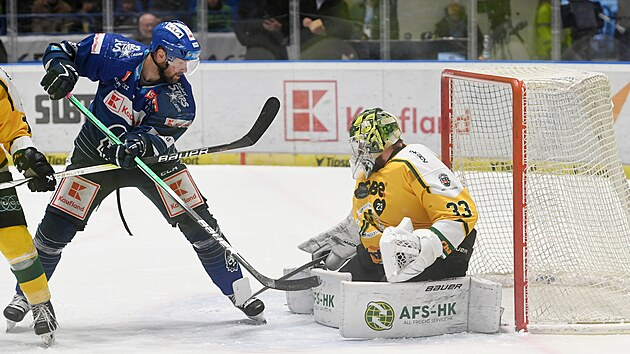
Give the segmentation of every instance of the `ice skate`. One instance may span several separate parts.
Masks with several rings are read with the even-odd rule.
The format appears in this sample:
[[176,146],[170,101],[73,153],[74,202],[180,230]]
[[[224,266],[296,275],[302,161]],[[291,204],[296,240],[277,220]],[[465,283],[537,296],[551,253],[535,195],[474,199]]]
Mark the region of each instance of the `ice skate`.
[[33,316],[34,320],[34,328],[35,334],[40,336],[45,345],[49,346],[55,341],[54,332],[58,327],[53,307],[50,301],[48,301],[43,303],[32,305]]
[[250,319],[256,322],[256,324],[266,324],[267,322],[264,313],[265,308],[264,303],[260,300],[254,297],[248,299],[241,305],[236,305],[235,302],[235,298],[233,295],[228,297],[235,305],[239,309]]
[[13,298],[9,304],[5,307],[3,314],[7,321],[6,331],[9,332],[15,327],[17,323],[22,321],[31,308],[27,300],[23,295],[19,294],[15,294]]

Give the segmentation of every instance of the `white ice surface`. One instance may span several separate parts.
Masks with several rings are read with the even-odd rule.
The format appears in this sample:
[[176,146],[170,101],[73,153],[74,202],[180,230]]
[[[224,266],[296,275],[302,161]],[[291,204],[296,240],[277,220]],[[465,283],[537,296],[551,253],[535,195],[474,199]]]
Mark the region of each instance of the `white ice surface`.
[[[178,231],[170,227],[146,199],[134,189],[123,189],[122,193],[123,209],[134,236],[127,236],[118,215],[114,196],[109,197],[93,216],[87,228],[64,251],[62,260],[50,284],[55,308],[61,326],[54,346],[45,348],[27,325],[31,315],[11,333],[0,332],[0,353],[250,353],[254,352],[271,353],[289,352],[312,353],[415,353],[465,354],[484,353],[526,354],[630,353],[630,335],[584,336],[559,336],[505,333],[489,335],[463,333],[425,338],[385,340],[351,340],[342,338],[337,330],[316,324],[311,316],[290,314],[286,309],[284,292],[268,291],[260,296],[266,302],[269,325],[253,326],[228,301],[209,280],[190,245]],[[284,267],[302,265],[311,258],[296,248],[296,244],[342,220],[350,208],[353,183],[348,170],[343,168],[272,167],[251,166],[190,166],[191,171],[200,189],[208,199],[211,211],[236,250],[264,275],[280,278]],[[30,230],[33,234],[51,194],[33,194],[25,187],[18,187],[20,198],[25,208]],[[12,298],[14,279],[6,262],[0,269],[0,309]],[[249,276],[254,292],[260,285]]]

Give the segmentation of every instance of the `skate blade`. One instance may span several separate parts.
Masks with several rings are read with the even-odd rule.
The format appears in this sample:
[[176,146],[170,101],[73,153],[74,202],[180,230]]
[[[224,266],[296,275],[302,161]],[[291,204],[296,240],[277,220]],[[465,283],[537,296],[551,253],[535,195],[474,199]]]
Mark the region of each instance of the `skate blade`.
[[46,334],[40,335],[41,338],[44,345],[48,346],[52,345],[55,341],[55,337],[53,333],[48,333]]
[[11,331],[16,327],[17,324],[18,323],[7,319],[6,322],[6,332],[10,332]]

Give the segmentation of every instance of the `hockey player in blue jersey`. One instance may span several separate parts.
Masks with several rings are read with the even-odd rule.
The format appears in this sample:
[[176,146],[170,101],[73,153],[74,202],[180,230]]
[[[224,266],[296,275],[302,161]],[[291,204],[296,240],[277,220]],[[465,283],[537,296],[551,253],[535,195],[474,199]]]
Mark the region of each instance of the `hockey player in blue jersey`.
[[[172,226],[177,226],[192,245],[206,272],[223,293],[235,303],[233,282],[243,277],[236,260],[228,253],[176,204],[165,197],[153,182],[136,167],[134,157],[156,156],[176,151],[174,145],[195,119],[195,104],[191,86],[186,77],[192,74],[199,64],[200,45],[188,27],[180,21],[162,22],[154,28],[152,41],[149,47],[117,34],[100,33],[91,35],[78,43],[67,41],[49,44],[44,54],[43,61],[46,72],[41,84],[53,100],[59,100],[73,89],[80,76],[99,82],[94,100],[89,107],[90,111],[122,141],[123,145],[112,144],[90,121],[84,123],[75,141],[68,170],[110,162],[123,168],[95,174],[66,178],[60,182],[33,239],[47,276],[51,277],[60,260],[63,249],[86,225],[91,214],[106,196],[122,187],[135,187],[150,199]],[[200,193],[184,164],[178,161],[150,166],[169,185],[177,185],[183,200],[214,229],[220,232],[217,222],[208,210],[205,198]],[[254,297],[238,307],[250,318],[264,324],[264,303]],[[22,320],[28,309],[23,310],[11,318],[16,322]],[[18,297],[23,294],[17,287]],[[13,307],[13,300],[6,308]]]

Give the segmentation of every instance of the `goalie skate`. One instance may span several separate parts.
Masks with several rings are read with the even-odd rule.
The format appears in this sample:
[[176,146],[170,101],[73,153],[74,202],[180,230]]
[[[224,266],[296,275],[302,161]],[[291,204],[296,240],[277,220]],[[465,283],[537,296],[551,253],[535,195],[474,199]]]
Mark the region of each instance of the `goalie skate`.
[[264,313],[265,308],[264,303],[260,300],[254,297],[248,299],[241,305],[236,305],[236,301],[233,295],[229,299],[234,303],[235,307],[242,311],[248,318],[256,322],[256,324],[267,324],[266,319]]
[[32,305],[33,316],[34,320],[33,325],[35,334],[40,336],[45,345],[50,345],[55,341],[54,332],[57,330],[58,326],[53,307],[50,301],[48,301],[43,303]]
[[7,321],[6,331],[9,332],[15,327],[17,323],[22,321],[31,308],[27,300],[24,296],[19,294],[15,294],[12,300],[6,307],[3,312],[3,314]]

